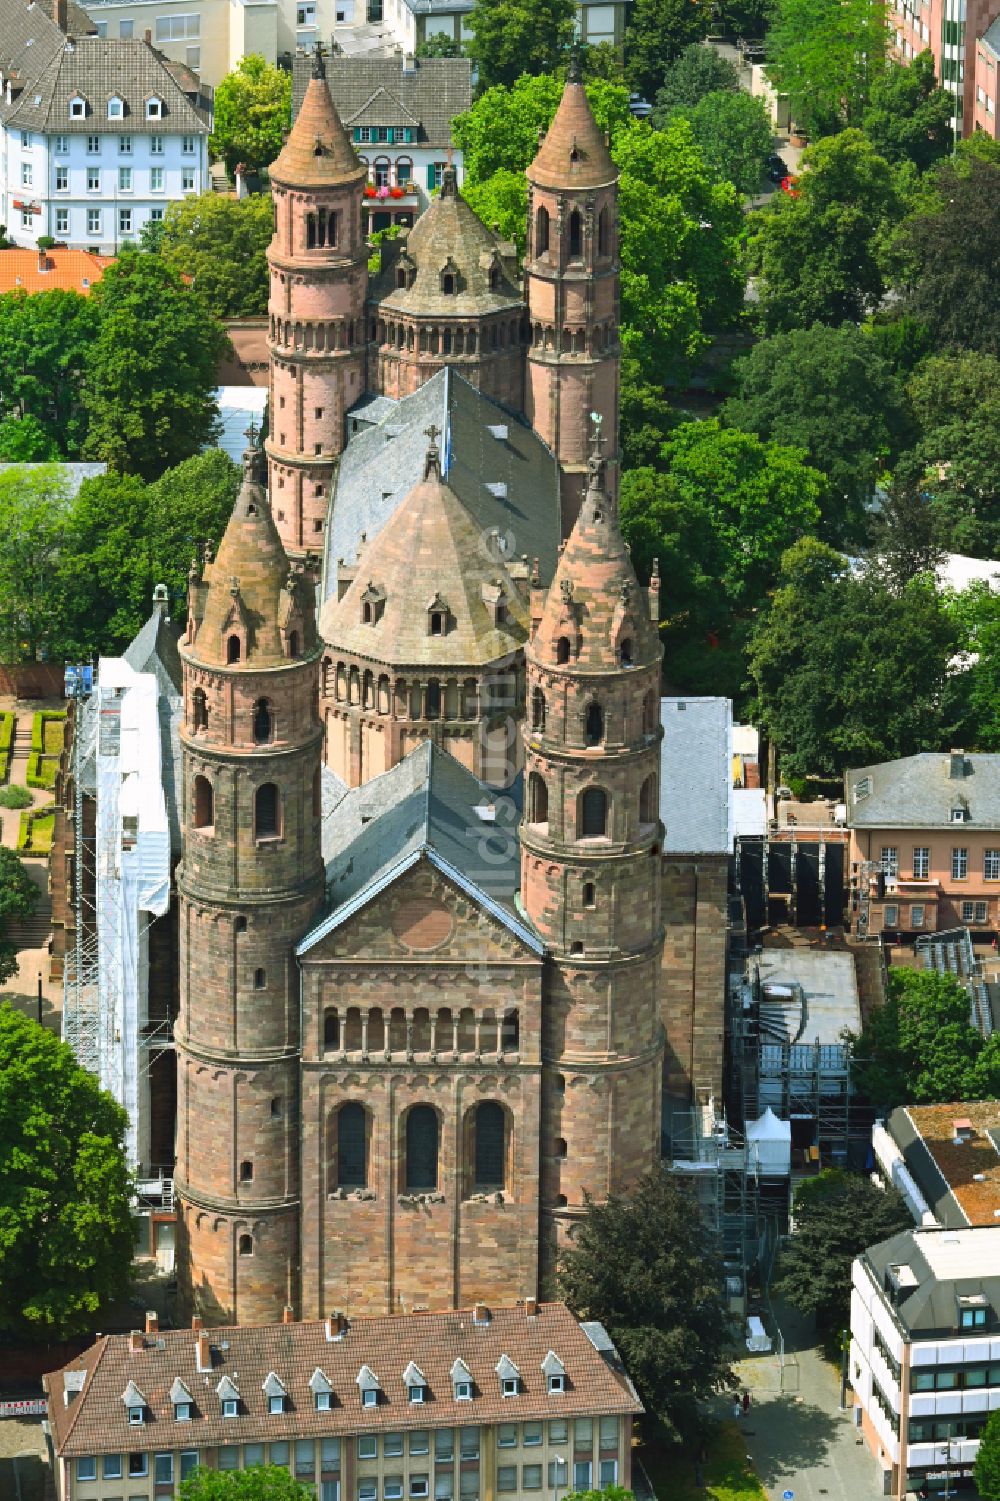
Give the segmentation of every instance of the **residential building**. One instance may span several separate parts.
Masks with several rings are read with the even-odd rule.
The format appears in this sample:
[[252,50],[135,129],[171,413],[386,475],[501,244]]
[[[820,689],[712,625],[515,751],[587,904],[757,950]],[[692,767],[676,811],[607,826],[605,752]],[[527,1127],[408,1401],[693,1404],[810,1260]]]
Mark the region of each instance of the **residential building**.
[[[34,245],[42,235],[103,255],[115,254],[124,243],[136,241],[145,223],[163,218],[167,202],[203,192],[208,186],[207,143],[211,114],[194,78],[184,78],[185,89],[158,53],[143,39],[105,39],[95,35],[67,35],[65,4],[53,0],[63,25],[56,25],[40,3],[26,10],[14,0],[1,0],[0,9],[0,76],[4,91],[0,112],[3,138],[1,209],[10,234],[19,244]],[[11,40],[4,43],[9,20]]]
[[20,289],[30,293],[55,289],[76,291],[86,296],[101,279],[110,260],[86,250],[56,247],[45,250],[24,250],[11,248],[0,251],[0,295]]
[[[366,19],[383,21],[394,42],[408,52],[413,52],[420,43],[435,35],[444,35],[458,42],[466,42],[471,34],[468,25],[468,16],[473,7],[473,0],[368,0]],[[577,6],[577,26],[581,40],[590,45],[609,43],[620,46],[624,39],[628,0],[585,0]],[[357,19],[363,21],[362,6],[358,5],[353,9]]]
[[563,1304],[529,1302],[491,1309],[484,1304],[453,1313],[349,1319],[337,1312],[321,1322],[216,1329],[158,1330],[155,1315],[148,1315],[145,1332],[99,1337],[79,1358],[45,1377],[58,1501],[112,1501],[126,1487],[133,1501],[170,1495],[197,1468],[234,1472],[267,1463],[288,1468],[298,1481],[316,1488],[317,1501],[470,1501],[535,1501],[547,1494],[631,1484],[631,1430],[641,1404],[607,1333],[599,1322],[579,1324]]
[[884,1121],[877,1122],[873,1134],[873,1149],[880,1174],[903,1194],[916,1224],[927,1228],[962,1229],[978,1226],[994,1226],[1000,1213],[1000,1105],[994,1102],[961,1102],[950,1104],[900,1106]]
[[968,1487],[985,1422],[1000,1403],[1000,1226],[957,1230],[913,1229],[870,1247],[853,1262],[849,1372],[858,1424],[881,1469],[884,1493],[901,1499],[925,1486],[937,1496]]
[[943,87],[954,96],[955,108],[952,123],[957,135],[968,136],[981,127],[996,137],[996,104],[995,69],[991,72],[989,61],[997,62],[993,49],[998,41],[994,23],[1000,18],[1000,0],[889,0],[888,19],[891,50],[899,62],[908,62],[928,49],[933,56],[936,76]]
[[1000,754],[968,754],[958,749],[948,754],[926,753],[846,771],[845,788],[852,888],[868,900],[868,934],[912,935],[968,926],[974,934],[991,935],[1000,927]]
[[[416,58],[410,53],[386,57],[334,56],[326,60],[326,75],[335,108],[368,174],[362,204],[370,231],[396,224],[409,226],[427,205],[435,188],[441,187],[448,162],[454,167],[459,187],[464,179],[463,153],[451,145],[451,120],[471,107],[472,95],[471,62],[462,58]],[[312,58],[301,52],[295,56],[293,75],[293,115],[298,116],[311,71]]]
[[1000,65],[1000,15],[976,41],[975,54],[974,97],[972,126],[975,131],[982,131],[994,140],[1000,137],[998,125],[998,103],[1000,99],[1000,89],[998,85],[998,69]]

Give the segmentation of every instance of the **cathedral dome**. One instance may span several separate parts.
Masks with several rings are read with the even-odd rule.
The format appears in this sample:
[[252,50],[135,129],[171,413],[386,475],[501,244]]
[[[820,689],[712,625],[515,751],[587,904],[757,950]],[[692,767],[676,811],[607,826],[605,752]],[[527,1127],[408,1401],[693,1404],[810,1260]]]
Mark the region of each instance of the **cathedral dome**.
[[442,478],[433,435],[423,477],[360,556],[355,577],[342,598],[328,600],[321,619],[322,637],[333,650],[403,667],[473,667],[506,657],[523,645],[528,633],[528,609],[499,550],[491,548],[453,490]]
[[610,185],[618,180],[618,170],[611,157],[603,132],[599,129],[577,70],[571,70],[553,121],[527,171],[528,182],[540,187],[551,189],[588,189]]
[[385,268],[374,294],[383,310],[405,314],[465,317],[491,313],[522,305],[522,293],[512,279],[508,265],[508,252],[495,233],[486,227],[458,191],[456,170],[449,165],[444,172],[441,190],[398,246],[389,245],[397,251]]
[[277,158],[268,170],[271,181],[282,185],[314,189],[360,182],[366,177],[366,169],[358,159],[333,102],[326,79],[321,55],[317,53],[313,72],[292,128]]
[[[617,669],[621,664],[644,668],[659,663],[662,655],[657,626],[646,591],[640,587],[619,526],[614,504],[605,490],[604,461],[593,453],[588,464],[588,486],[576,523],[562,551],[529,651],[536,660],[602,674]],[[649,592],[655,598],[660,583],[654,577]]]

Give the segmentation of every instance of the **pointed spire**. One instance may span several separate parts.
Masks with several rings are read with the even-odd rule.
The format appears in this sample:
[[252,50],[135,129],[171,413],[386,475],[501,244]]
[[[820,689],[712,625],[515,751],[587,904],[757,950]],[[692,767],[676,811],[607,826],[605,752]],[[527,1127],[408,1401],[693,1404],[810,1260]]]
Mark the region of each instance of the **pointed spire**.
[[569,188],[592,188],[610,185],[617,181],[618,175],[602,133],[597,125],[583,84],[571,65],[561,100],[552,123],[527,171],[528,180],[537,186],[556,189]]
[[318,46],[313,55],[312,73],[296,118],[281,151],[268,171],[272,181],[287,186],[318,187],[360,182],[366,175],[334,105],[327,81],[322,49]]
[[583,61],[583,48],[579,32],[575,31],[569,51],[569,57],[566,76],[566,81],[570,83],[582,83],[583,79],[582,65]]

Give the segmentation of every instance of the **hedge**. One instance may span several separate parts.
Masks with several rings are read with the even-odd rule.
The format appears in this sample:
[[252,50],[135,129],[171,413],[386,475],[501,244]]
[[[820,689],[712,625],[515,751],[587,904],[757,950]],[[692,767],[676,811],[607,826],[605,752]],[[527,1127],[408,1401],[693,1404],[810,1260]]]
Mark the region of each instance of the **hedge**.
[[54,833],[55,809],[51,806],[37,810],[27,810],[21,813],[17,843],[17,850],[36,855],[48,855],[51,851]]
[[43,755],[33,751],[27,761],[26,782],[27,786],[47,790],[54,790],[59,767],[59,756]]
[[66,716],[66,711],[36,711],[33,715],[31,749],[43,755],[58,755],[63,747]]
[[15,715],[11,712],[5,712],[0,715],[0,781],[6,781],[9,775],[15,729]]

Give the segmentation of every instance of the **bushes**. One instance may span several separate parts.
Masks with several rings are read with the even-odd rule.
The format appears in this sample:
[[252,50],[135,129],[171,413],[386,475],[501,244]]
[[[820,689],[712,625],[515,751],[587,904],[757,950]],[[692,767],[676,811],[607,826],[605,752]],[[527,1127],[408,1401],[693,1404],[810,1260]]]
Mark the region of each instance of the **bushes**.
[[33,714],[31,750],[43,755],[58,756],[63,748],[66,715],[66,711],[42,710]]
[[51,851],[54,831],[55,809],[53,805],[35,810],[27,810],[21,813],[17,843],[17,849],[31,855],[48,855]]
[[0,807],[17,810],[26,808],[32,805],[33,800],[27,788],[19,785],[12,785],[0,788]]
[[9,775],[10,765],[15,727],[15,715],[11,712],[0,713],[0,781],[5,781]]
[[43,755],[33,751],[28,759],[26,777],[27,786],[47,790],[54,790],[59,767],[59,757]]

